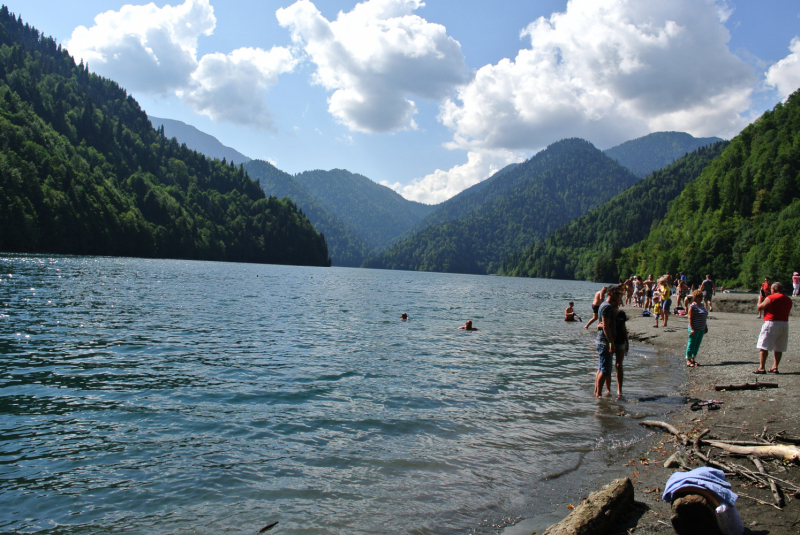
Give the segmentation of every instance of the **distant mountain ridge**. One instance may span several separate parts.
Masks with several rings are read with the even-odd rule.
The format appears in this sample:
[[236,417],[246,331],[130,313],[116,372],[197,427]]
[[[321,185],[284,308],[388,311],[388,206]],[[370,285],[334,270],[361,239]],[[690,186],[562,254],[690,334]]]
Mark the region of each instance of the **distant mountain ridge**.
[[225,159],[228,163],[233,162],[241,164],[252,160],[234,149],[223,144],[215,137],[200,130],[193,126],[177,120],[149,116],[151,122],[156,130],[163,124],[165,136],[169,139],[174,137],[178,139],[179,143],[184,143],[191,149],[201,153],[210,158]]
[[537,239],[542,239],[562,225],[601,203],[638,181],[636,176],[585,140],[572,138],[556,142],[527,161],[497,176],[480,190],[480,197],[463,201],[477,203],[476,207],[456,219],[431,226],[392,247],[381,255],[365,262],[363,267],[484,274],[497,272],[506,255],[521,249]]
[[304,187],[326,210],[335,215],[372,248],[378,251],[382,250],[394,239],[434,210],[434,206],[424,204],[406,199],[388,187],[376,183],[365,176],[340,169],[335,169],[328,171],[316,170],[303,172],[294,176],[295,181]]
[[616,160],[636,175],[642,178],[657,170],[664,168],[686,154],[694,151],[701,147],[722,141],[722,139],[717,137],[703,138],[696,138],[687,133],[681,132],[656,132],[621,144],[604,151],[606,155]]
[[289,197],[312,222],[316,230],[324,234],[329,250],[333,266],[358,267],[367,258],[374,254],[373,250],[342,221],[328,210],[290,174],[278,169],[270,163],[262,160],[252,160],[244,164],[244,168],[253,179],[257,180],[266,194],[280,198]]

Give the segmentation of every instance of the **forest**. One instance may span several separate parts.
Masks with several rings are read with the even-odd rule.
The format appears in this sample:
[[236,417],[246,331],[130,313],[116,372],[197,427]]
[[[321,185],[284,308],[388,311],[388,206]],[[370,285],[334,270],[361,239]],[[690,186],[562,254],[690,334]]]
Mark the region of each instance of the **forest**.
[[291,175],[277,168],[270,163],[262,160],[250,160],[243,165],[251,177],[257,180],[266,194],[280,198],[289,198],[303,209],[304,213],[313,223],[316,230],[324,234],[333,266],[358,267],[367,258],[373,254],[373,250],[346,224],[338,217],[325,208],[322,203]]
[[177,258],[289,264],[330,265],[326,242],[292,201],[267,196],[242,167],[210,159],[164,136],[163,127],[156,131],[136,101],[116,83],[91,73],[83,63],[78,63],[50,37],[46,37],[4,8],[0,9],[0,251]]
[[460,218],[431,226],[392,247],[384,253],[363,263],[364,267],[392,269],[455,272],[481,274],[496,273],[506,256],[527,246],[536,239],[542,239],[567,222],[581,215],[636,182],[638,178],[585,140],[567,139],[553,144],[527,161],[498,176],[480,190],[481,203]]
[[670,201],[678,196],[688,184],[697,178],[705,167],[726,148],[729,142],[721,141],[712,145],[698,149],[628,188],[608,201],[565,225],[543,240],[536,242],[529,247],[506,258],[500,271],[502,275],[580,280],[615,281],[619,276],[615,259],[619,257],[621,249],[632,245],[645,238],[653,225],[665,216]]
[[753,122],[734,138],[720,156],[708,165],[697,180],[689,184],[680,195],[670,203],[667,213],[643,241],[620,251],[618,257],[613,258],[620,275],[685,271],[693,281],[700,280],[709,274],[725,286],[755,288],[765,276],[788,283],[800,264],[800,90]]
[[701,147],[710,145],[724,140],[715,137],[707,138],[696,138],[685,132],[655,132],[642,137],[628,141],[604,151],[605,154],[621,163],[639,177],[643,178],[653,172],[669,165],[681,157]]

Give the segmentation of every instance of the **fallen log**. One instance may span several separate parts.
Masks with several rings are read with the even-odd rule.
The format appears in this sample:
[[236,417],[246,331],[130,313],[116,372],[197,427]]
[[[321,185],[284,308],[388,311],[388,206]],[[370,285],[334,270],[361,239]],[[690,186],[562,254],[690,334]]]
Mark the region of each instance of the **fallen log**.
[[621,479],[617,479],[599,491],[591,493],[587,499],[579,504],[564,520],[551,526],[545,531],[543,535],[593,535],[599,533],[608,533],[620,515],[632,505],[634,497],[634,488],[628,477]]
[[715,391],[729,390],[730,391],[743,390],[758,390],[764,388],[777,388],[780,386],[776,383],[746,383],[748,382],[738,385],[715,385],[714,388]]
[[639,423],[639,425],[647,427],[653,427],[663,429],[677,437],[685,446],[689,444],[689,440],[687,436],[679,431],[678,429],[671,425],[665,422],[659,421],[653,421],[647,420]]
[[[782,492],[780,488],[774,480],[770,478],[769,483],[776,504],[779,508],[783,508],[785,504],[784,498]],[[760,460],[756,456],[751,456],[750,459],[756,466],[762,475],[769,476]]]
[[792,446],[780,445],[746,446],[729,445],[723,442],[711,441],[703,441],[712,446],[724,450],[730,453],[741,455],[751,455],[762,458],[770,458],[786,460],[800,464],[800,449]]

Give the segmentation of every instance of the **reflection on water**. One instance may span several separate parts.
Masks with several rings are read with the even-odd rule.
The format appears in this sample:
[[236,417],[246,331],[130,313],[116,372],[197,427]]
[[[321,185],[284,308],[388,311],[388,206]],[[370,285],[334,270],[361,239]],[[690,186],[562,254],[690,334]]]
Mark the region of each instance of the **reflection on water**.
[[[579,313],[588,309],[594,286],[589,283],[405,272],[131,259],[6,255],[0,263],[0,531],[78,533],[252,532],[277,519],[276,533],[490,532],[491,519],[546,513],[545,492],[563,496],[590,462],[588,452],[618,448],[643,435],[632,416],[667,411],[675,396],[646,401],[648,396],[670,395],[682,378],[672,376],[667,358],[634,349],[626,361],[626,402],[592,399],[595,358],[591,334],[561,320],[565,301],[574,300]],[[471,318],[479,332],[455,330]],[[409,313],[410,322],[399,322],[401,312]]]

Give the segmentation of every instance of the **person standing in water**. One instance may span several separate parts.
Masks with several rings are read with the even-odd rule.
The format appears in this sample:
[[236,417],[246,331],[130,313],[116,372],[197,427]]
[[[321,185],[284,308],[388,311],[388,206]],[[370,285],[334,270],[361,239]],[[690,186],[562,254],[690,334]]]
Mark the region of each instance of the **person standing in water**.
[[600,322],[597,333],[596,344],[599,361],[598,369],[596,373],[594,395],[598,398],[602,397],[604,383],[610,396],[611,374],[611,367],[613,356],[616,352],[616,309],[619,305],[622,298],[621,289],[617,286],[608,286],[607,291],[607,297],[598,310],[598,315]]
[[473,327],[472,325],[472,321],[471,320],[467,320],[465,325],[458,328],[458,330],[474,331],[478,331],[478,329]]
[[594,321],[598,320],[598,312],[600,307],[604,301],[608,287],[604,286],[600,291],[596,292],[592,304],[593,317],[584,327],[584,329],[588,329],[588,328]]

